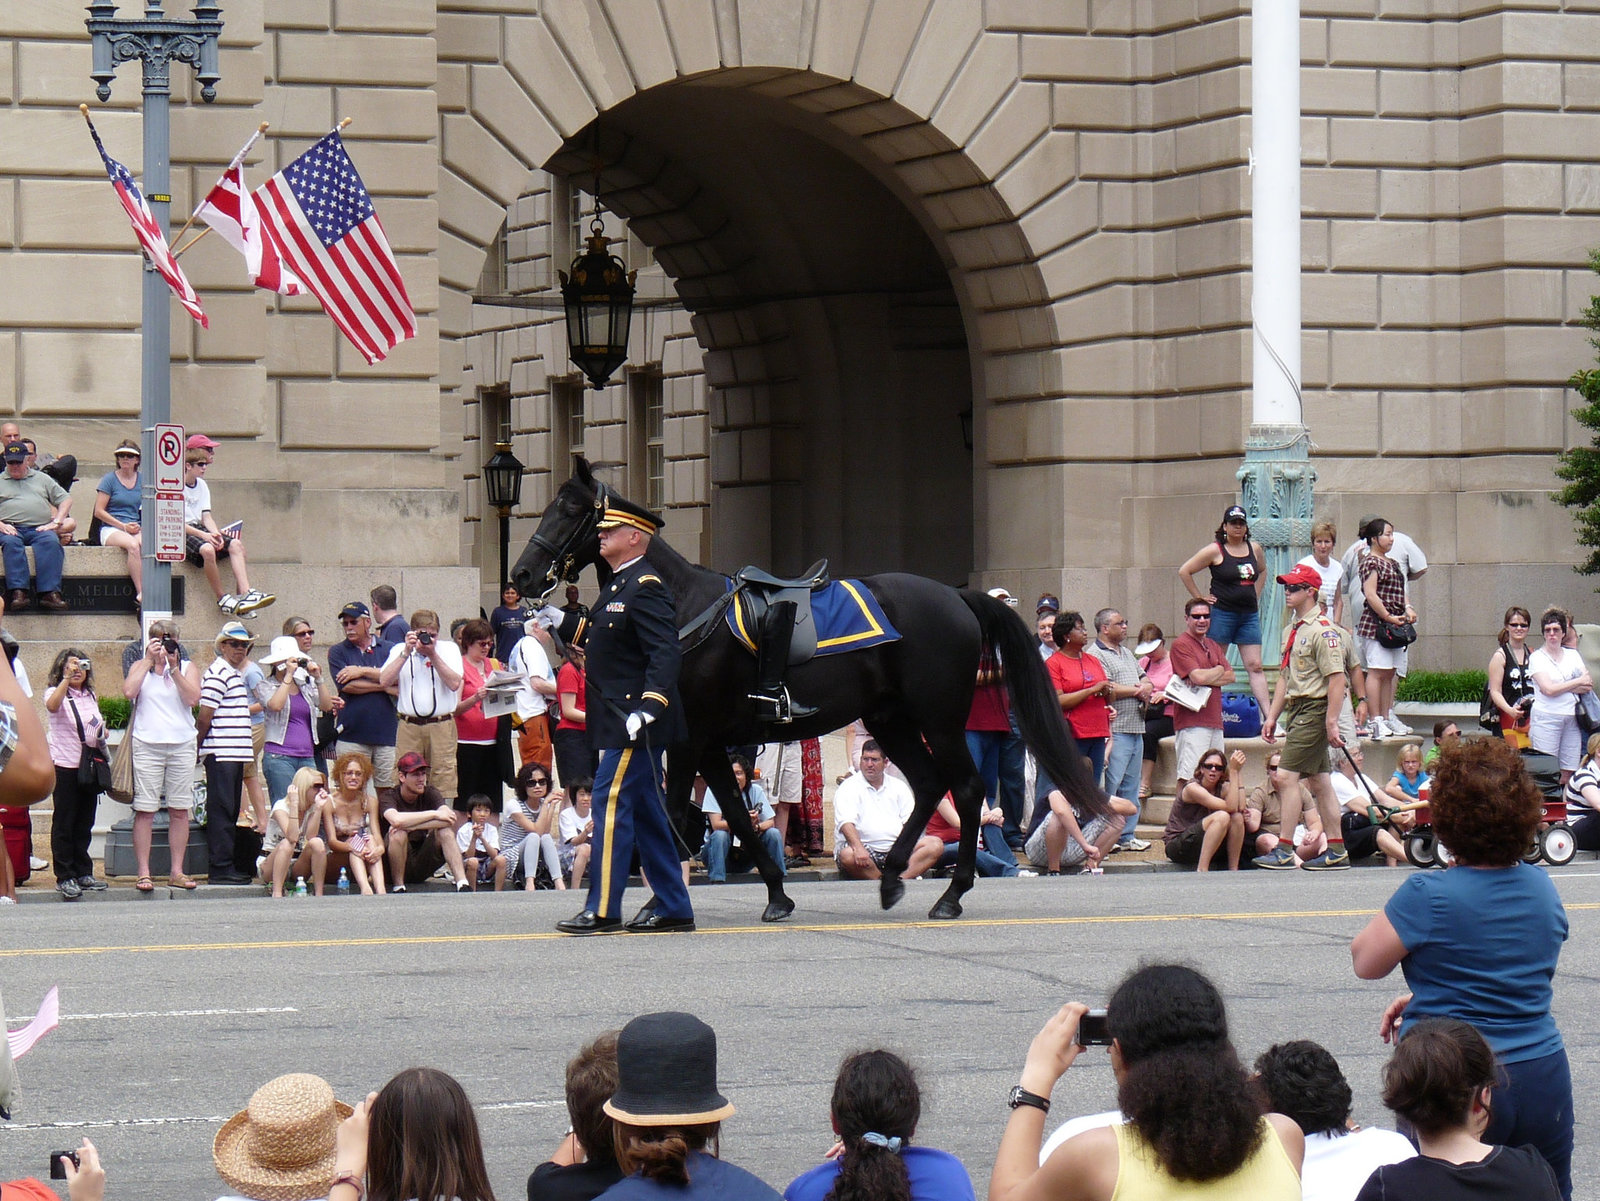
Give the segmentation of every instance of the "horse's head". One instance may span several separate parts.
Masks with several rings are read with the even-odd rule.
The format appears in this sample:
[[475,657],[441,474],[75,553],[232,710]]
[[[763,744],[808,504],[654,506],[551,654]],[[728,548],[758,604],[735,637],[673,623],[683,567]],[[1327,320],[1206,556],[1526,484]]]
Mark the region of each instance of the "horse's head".
[[544,597],[562,580],[574,581],[584,567],[597,561],[599,556],[596,527],[607,504],[608,486],[595,478],[586,459],[578,455],[573,476],[563,484],[543,514],[539,525],[511,572],[512,581],[524,597]]

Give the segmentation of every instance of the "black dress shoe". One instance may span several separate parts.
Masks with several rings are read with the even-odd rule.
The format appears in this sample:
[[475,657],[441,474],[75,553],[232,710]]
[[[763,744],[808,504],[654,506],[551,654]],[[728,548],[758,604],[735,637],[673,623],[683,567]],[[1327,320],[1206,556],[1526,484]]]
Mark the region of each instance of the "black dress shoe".
[[673,917],[653,911],[648,914],[637,917],[626,925],[627,931],[634,933],[675,932],[693,932],[697,928],[693,917]]
[[215,885],[238,886],[250,885],[255,882],[253,878],[236,872],[216,872],[210,874],[207,879],[209,884]]
[[603,918],[591,911],[585,909],[574,917],[557,923],[556,929],[564,934],[583,935],[619,932],[624,928],[620,918]]

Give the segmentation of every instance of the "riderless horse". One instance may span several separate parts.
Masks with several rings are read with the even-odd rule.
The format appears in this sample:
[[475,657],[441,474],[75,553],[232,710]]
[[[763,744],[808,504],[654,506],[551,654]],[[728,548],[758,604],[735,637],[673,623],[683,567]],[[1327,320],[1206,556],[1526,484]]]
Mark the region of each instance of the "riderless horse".
[[[741,804],[727,754],[728,746],[816,737],[860,719],[912,787],[916,805],[881,868],[880,900],[886,910],[904,895],[902,876],[914,845],[943,796],[949,792],[961,821],[958,861],[948,887],[929,912],[932,919],[954,919],[962,913],[961,897],[973,886],[984,787],[967,747],[965,731],[982,654],[991,653],[1001,665],[1018,732],[1037,760],[1041,778],[1049,778],[1083,814],[1110,816],[1108,803],[1067,732],[1057,697],[1028,628],[1014,610],[995,598],[910,574],[890,573],[847,582],[864,587],[900,638],[861,649],[812,657],[789,668],[788,684],[797,699],[816,712],[778,726],[763,718],[754,699],[756,657],[734,631],[742,593],[786,583],[802,592],[816,580],[781,581],[747,568],[753,586],[689,562],[657,534],[644,556],[674,596],[685,648],[679,687],[690,733],[687,742],[667,748],[666,803],[675,818],[687,813],[696,771],[719,799],[732,833],[753,850],[769,896],[762,920],[779,921],[794,911],[779,866],[766,855]],[[612,573],[598,552],[597,523],[614,491],[579,456],[573,476],[558,490],[511,574],[523,596],[541,596],[593,565],[603,587]]]

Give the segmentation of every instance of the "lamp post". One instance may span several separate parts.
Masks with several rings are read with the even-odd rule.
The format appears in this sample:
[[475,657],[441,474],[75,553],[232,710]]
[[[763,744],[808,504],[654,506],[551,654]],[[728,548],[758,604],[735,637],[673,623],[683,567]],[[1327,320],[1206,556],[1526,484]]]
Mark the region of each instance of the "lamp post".
[[[213,102],[219,80],[218,44],[223,24],[220,5],[213,0],[195,0],[192,20],[166,16],[162,0],[147,0],[143,18],[117,18],[115,0],[97,0],[89,4],[86,24],[92,39],[92,75],[100,101],[108,101],[118,64],[139,60],[143,68],[143,191],[163,235],[169,234],[170,186],[170,64],[175,60],[195,67],[203,101]],[[171,565],[155,558],[156,518],[154,428],[170,419],[170,317],[168,285],[147,259],[142,279],[141,330],[142,335],[141,418],[144,476],[142,489],[143,569],[142,615],[147,629],[151,621],[171,617]]]
[[1301,401],[1301,250],[1300,55],[1299,0],[1274,0],[1253,5],[1251,62],[1252,100],[1251,201],[1252,232],[1251,303],[1253,336],[1252,413],[1244,463],[1237,472],[1252,537],[1263,546],[1265,580],[1259,605],[1265,658],[1272,663],[1281,638],[1283,599],[1276,577],[1309,551],[1316,473],[1309,460],[1309,437]]
[[607,252],[603,223],[599,216],[597,207],[586,250],[572,261],[571,272],[559,272],[566,319],[570,358],[597,391],[603,388],[616,369],[626,361],[636,272],[630,272],[620,258]]
[[511,452],[510,442],[496,442],[495,453],[483,464],[482,475],[489,504],[497,509],[499,520],[499,558],[500,572],[496,582],[497,594],[508,578],[509,521],[512,511],[520,501],[524,466]]

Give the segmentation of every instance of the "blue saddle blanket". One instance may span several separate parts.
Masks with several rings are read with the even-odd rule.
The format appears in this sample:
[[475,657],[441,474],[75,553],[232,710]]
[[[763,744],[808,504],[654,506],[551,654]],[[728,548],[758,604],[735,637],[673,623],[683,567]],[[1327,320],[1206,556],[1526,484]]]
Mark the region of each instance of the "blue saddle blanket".
[[[810,596],[812,618],[817,632],[817,657],[868,648],[902,639],[902,635],[888,620],[876,598],[860,581],[847,579],[833,582]],[[756,651],[758,631],[751,627],[742,595],[729,608],[725,619],[733,635],[750,650]]]

